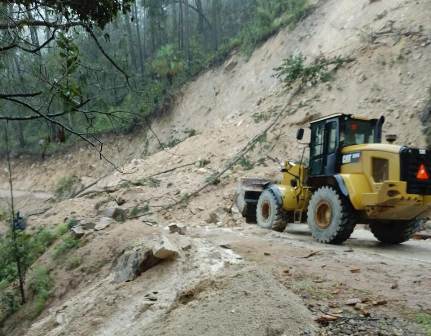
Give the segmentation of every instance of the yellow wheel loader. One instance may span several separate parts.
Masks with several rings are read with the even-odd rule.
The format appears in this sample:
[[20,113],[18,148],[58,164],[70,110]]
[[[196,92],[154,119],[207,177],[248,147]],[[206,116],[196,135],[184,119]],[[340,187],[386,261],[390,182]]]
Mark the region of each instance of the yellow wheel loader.
[[[372,232],[379,241],[389,244],[397,244],[407,241],[420,227],[431,211],[431,151],[395,145],[396,136],[387,136],[387,144],[382,143],[382,130],[384,118],[370,119],[344,114],[336,114],[311,122],[311,141],[307,145],[309,149],[308,164],[289,162],[284,163],[281,181],[276,182],[265,179],[249,178],[243,179],[237,197],[237,205],[247,222],[256,223],[261,227],[278,231],[283,231],[288,223],[307,223],[314,238],[321,243],[339,244],[348,239],[358,223],[369,225]],[[302,141],[304,135],[304,129],[298,129],[297,140]]]

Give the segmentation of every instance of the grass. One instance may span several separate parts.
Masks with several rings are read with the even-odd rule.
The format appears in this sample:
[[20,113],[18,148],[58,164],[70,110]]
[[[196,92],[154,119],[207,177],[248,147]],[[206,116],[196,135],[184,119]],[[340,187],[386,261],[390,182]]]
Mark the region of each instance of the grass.
[[431,336],[431,314],[425,313],[418,313],[416,316],[416,322],[422,326],[428,336]]
[[[67,233],[69,229],[67,224],[62,224],[53,229],[40,229],[32,235],[23,232],[19,232],[17,239],[23,272],[33,268],[31,276],[27,282],[29,290],[29,305],[25,307],[30,319],[35,319],[44,309],[47,301],[51,293],[52,281],[49,276],[49,272],[44,268],[33,266],[38,259],[54,244],[57,239],[62,238],[62,241],[55,247],[54,252],[57,258],[78,246],[78,242]],[[17,290],[13,285],[17,278],[17,274],[14,253],[14,244],[10,234],[0,237],[0,322],[20,309],[20,301]],[[76,267],[76,261],[71,260],[65,265],[71,267]]]
[[57,245],[55,247],[53,253],[53,258],[55,259],[59,259],[64,256],[72,250],[77,248],[79,245],[80,241],[72,236],[69,232],[62,237],[62,241]]
[[254,168],[254,164],[248,159],[246,157],[242,157],[238,162],[244,170],[252,170]]
[[37,267],[34,271],[32,276],[29,281],[29,288],[34,296],[33,300],[31,304],[30,314],[30,318],[35,319],[45,308],[46,304],[52,293],[53,281],[51,278],[47,269],[43,267]]
[[259,123],[265,121],[265,122],[269,120],[271,117],[271,115],[266,113],[260,112],[261,113],[257,112],[252,115],[253,120],[255,123]]
[[56,198],[61,199],[65,199],[71,196],[74,190],[74,188],[79,181],[79,178],[76,176],[64,176],[59,180],[55,189],[55,194]]
[[142,207],[135,206],[134,208],[131,209],[131,210],[128,217],[130,218],[134,218],[142,214],[148,213],[150,210],[149,204],[147,203]]
[[10,217],[10,216],[7,210],[6,210],[2,208],[0,208],[0,221],[8,221]]

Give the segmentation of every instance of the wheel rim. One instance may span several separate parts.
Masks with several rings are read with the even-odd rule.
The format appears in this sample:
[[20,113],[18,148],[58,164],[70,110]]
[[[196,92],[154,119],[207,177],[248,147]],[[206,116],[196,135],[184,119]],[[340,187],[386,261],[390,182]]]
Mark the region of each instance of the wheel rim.
[[261,210],[262,217],[266,222],[269,218],[271,213],[271,207],[269,202],[263,202]]
[[332,210],[329,203],[325,201],[321,201],[318,205],[316,210],[315,221],[318,227],[322,229],[325,229],[329,227],[331,223],[332,219]]

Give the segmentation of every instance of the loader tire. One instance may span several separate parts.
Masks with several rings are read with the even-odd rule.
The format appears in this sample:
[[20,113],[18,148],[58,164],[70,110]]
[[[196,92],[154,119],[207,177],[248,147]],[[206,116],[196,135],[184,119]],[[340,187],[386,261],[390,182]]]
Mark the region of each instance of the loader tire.
[[356,224],[356,215],[348,199],[345,198],[338,194],[336,190],[330,187],[320,187],[312,196],[308,207],[307,218],[307,222],[314,239],[322,243],[331,244],[341,244],[351,236]]
[[411,239],[415,232],[419,231],[424,221],[419,219],[415,219],[410,221],[378,221],[370,223],[370,227],[371,231],[376,238],[381,242],[387,244],[400,244],[407,241]]
[[257,225],[263,228],[272,230],[280,232],[284,231],[287,225],[286,216],[285,212],[282,207],[282,204],[278,200],[275,194],[271,190],[267,189],[262,192],[259,198],[257,205],[256,212]]

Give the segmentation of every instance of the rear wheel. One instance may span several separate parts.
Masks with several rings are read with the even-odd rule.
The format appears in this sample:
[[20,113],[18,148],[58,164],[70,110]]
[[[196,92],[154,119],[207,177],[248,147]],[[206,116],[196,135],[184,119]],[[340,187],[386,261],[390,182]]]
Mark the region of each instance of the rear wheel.
[[256,211],[256,217],[258,226],[267,229],[271,229],[279,232],[283,232],[287,226],[286,215],[279,200],[277,198],[273,191],[267,189],[262,192],[259,198]]
[[340,244],[349,238],[353,231],[356,224],[356,215],[348,200],[338,194],[336,190],[330,187],[320,187],[313,195],[308,206],[307,219],[308,224],[313,237],[318,241],[322,243],[336,244]]
[[370,229],[373,234],[380,242],[388,244],[400,244],[409,240],[410,240],[414,233],[420,230],[423,220],[417,219],[409,221],[384,221],[374,222],[370,224]]

